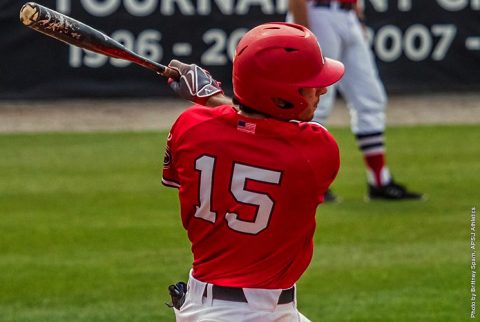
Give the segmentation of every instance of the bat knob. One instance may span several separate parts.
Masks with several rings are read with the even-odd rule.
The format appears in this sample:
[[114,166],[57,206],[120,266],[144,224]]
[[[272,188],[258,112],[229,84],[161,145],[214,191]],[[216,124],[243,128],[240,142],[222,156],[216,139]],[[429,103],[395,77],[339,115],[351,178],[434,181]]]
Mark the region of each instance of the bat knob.
[[39,14],[39,10],[37,4],[33,2],[28,2],[23,5],[20,11],[20,19],[21,23],[27,26],[31,25],[32,24],[38,20]]
[[165,77],[171,78],[175,80],[179,80],[180,78],[180,74],[177,70],[167,67],[166,67],[164,71],[162,73],[158,73],[161,75]]

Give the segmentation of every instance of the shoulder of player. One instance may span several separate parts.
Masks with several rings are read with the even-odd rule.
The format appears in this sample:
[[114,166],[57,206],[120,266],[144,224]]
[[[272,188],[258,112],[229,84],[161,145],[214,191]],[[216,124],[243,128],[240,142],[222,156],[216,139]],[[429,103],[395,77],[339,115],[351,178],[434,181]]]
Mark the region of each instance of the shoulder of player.
[[204,124],[213,120],[219,118],[223,115],[231,113],[235,113],[234,107],[226,105],[215,107],[207,107],[200,105],[193,105],[181,113],[178,117],[174,123],[171,128],[171,134],[177,138],[177,139],[181,137],[186,133],[200,125]]
[[318,151],[318,149],[311,149],[312,146],[323,147],[321,148],[333,151],[338,149],[338,145],[335,139],[329,131],[325,127],[320,124],[316,122],[306,122],[290,121],[297,126],[298,130],[296,136],[298,136],[304,147],[313,151]]
[[215,107],[209,107],[201,105],[193,105],[182,112],[180,116],[182,116],[186,115],[187,117],[200,118],[205,117],[209,118],[224,114],[234,110],[234,107],[226,105],[223,105]]
[[330,133],[324,126],[319,123],[313,121],[309,122],[291,121],[290,120],[291,123],[296,124],[296,125],[302,134],[310,136],[316,136],[321,137],[326,136],[331,137]]
[[219,117],[227,113],[231,113],[235,109],[231,106],[225,105],[214,107],[208,107],[200,105],[193,105],[181,113],[177,119],[176,123],[184,124],[187,123],[190,125],[201,123],[201,122],[210,120],[214,118]]

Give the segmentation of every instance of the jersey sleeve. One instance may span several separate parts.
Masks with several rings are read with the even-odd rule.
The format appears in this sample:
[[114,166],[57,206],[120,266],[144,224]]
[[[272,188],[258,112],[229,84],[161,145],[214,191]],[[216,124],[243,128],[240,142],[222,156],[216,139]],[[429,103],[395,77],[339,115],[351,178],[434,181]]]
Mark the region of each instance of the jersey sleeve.
[[309,155],[309,159],[314,160],[312,165],[315,175],[317,199],[320,204],[324,201],[324,195],[336,177],[338,173],[340,165],[340,155],[338,146],[333,136],[322,126],[316,123],[311,122],[309,125],[313,134],[310,136],[308,153]]
[[[167,138],[164,157],[163,166],[162,184],[167,187],[180,188],[180,180],[178,174],[178,170],[176,164],[176,157],[178,145],[179,140],[182,134],[182,130],[185,126],[183,125],[187,122],[184,120],[188,119],[186,111],[179,116],[172,126],[168,135]],[[188,108],[191,109],[192,107]]]
[[163,169],[162,184],[168,187],[180,188],[180,183],[176,169],[174,160],[175,146],[173,139],[175,135],[174,128],[173,126],[168,135],[165,150],[163,165]]
[[185,110],[177,119],[172,126],[168,135],[165,150],[163,166],[162,184],[169,187],[180,188],[181,184],[179,173],[178,174],[179,169],[178,154],[185,150],[185,145],[182,140],[186,133],[194,127],[204,121],[206,115],[211,113],[212,108],[199,105],[193,105]]
[[338,145],[331,135],[331,134],[327,132],[327,136],[329,138],[325,145],[326,147],[326,157],[328,154],[328,157],[323,158],[323,163],[325,166],[322,170],[318,175],[320,177],[318,188],[318,200],[321,204],[324,200],[324,196],[327,190],[333,182],[337,175],[340,167],[340,157]]

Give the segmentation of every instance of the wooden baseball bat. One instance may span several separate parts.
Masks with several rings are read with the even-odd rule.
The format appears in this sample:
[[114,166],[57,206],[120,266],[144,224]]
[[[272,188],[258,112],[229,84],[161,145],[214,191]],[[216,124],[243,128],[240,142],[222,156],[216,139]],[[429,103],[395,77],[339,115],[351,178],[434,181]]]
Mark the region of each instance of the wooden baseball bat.
[[175,70],[144,57],[128,49],[120,43],[103,33],[83,23],[63,14],[33,2],[28,2],[23,5],[20,11],[20,20],[25,26],[66,43],[101,54],[112,57],[129,61],[154,71],[163,76],[175,79],[179,79],[179,73]]

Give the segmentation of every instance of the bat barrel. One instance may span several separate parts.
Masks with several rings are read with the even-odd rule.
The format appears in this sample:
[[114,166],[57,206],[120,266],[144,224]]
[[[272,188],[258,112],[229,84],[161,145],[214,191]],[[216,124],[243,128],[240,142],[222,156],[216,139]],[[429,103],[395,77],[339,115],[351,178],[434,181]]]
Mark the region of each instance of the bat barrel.
[[114,58],[127,60],[154,71],[160,75],[177,79],[180,77],[177,71],[139,55],[128,49],[114,39],[99,31],[79,21],[48,8],[33,2],[28,2],[23,5],[20,11],[20,20],[24,25],[37,31],[64,42],[78,47],[109,56]]

